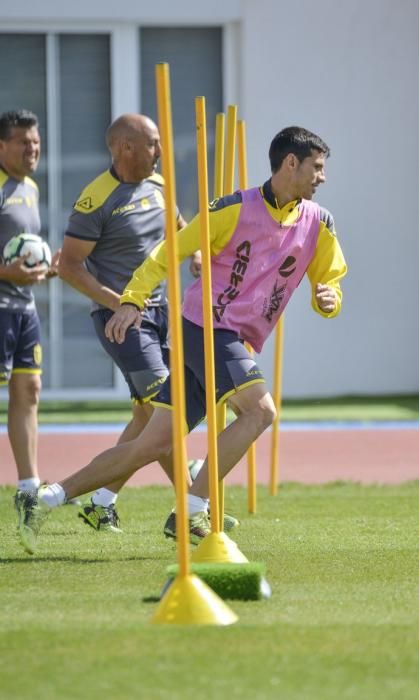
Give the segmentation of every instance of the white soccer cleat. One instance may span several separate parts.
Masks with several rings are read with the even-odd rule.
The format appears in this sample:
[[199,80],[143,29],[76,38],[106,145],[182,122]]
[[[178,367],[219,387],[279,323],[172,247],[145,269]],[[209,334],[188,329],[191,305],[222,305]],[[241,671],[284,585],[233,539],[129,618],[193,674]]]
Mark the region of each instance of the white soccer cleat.
[[15,506],[18,513],[18,531],[21,542],[26,552],[30,554],[34,554],[36,550],[38,535],[43,524],[51,511],[51,509],[40,497],[46,486],[41,486],[36,494],[21,491],[17,491],[15,498]]

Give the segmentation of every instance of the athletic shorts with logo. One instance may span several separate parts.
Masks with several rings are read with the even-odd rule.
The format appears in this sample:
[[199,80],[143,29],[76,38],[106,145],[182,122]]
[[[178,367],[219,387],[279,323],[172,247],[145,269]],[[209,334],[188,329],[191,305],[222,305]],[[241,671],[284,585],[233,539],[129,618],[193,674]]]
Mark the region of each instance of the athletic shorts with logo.
[[18,312],[10,312],[1,308],[0,313],[0,384],[7,384],[12,374],[42,374],[42,349],[39,317],[35,309]]
[[[223,402],[231,395],[251,384],[265,382],[261,371],[242,341],[234,331],[217,329],[214,332],[214,359],[215,365],[216,403]],[[186,419],[190,431],[205,418],[206,412],[204,335],[203,328],[183,318],[183,332],[185,375]],[[171,407],[170,381],[167,381],[152,402],[156,406]]]
[[113,314],[111,310],[103,308],[92,312],[92,317],[97,335],[103,347],[121,371],[129,387],[131,396],[134,401],[141,403],[146,403],[157,394],[168,376],[169,350],[167,306],[150,306],[144,311],[141,329],[131,326],[128,330],[123,343],[110,342],[105,335],[105,327],[107,322]]

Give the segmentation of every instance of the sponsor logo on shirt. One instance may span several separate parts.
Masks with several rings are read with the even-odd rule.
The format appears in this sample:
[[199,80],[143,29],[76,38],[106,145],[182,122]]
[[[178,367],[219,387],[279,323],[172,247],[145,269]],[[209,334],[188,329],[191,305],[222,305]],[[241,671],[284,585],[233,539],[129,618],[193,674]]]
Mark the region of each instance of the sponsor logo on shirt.
[[[262,316],[271,324],[274,315],[278,313],[284,298],[287,286],[286,281],[284,284],[278,278],[275,282],[269,297],[265,297],[263,307]],[[288,256],[278,269],[278,272],[281,277],[286,278],[290,277],[296,271],[296,258],[293,256]]]
[[117,208],[112,211],[112,216],[125,213],[125,212],[134,210],[136,208],[135,204],[128,204]]
[[296,258],[293,256],[288,256],[284,262],[281,265],[278,270],[279,274],[283,277],[288,277],[295,272],[296,266]]
[[262,316],[270,323],[272,320],[274,314],[279,310],[285,294],[286,287],[286,283],[281,286],[278,285],[278,281],[276,281],[270,295],[270,298],[265,298],[263,308]]
[[16,196],[6,197],[0,189],[0,208],[3,206],[25,205],[29,208],[36,206],[37,202],[36,197],[32,196]]
[[217,298],[217,304],[213,306],[213,315],[217,322],[220,322],[226,308],[233,300],[237,298],[240,293],[240,287],[243,280],[250,260],[251,244],[249,241],[244,241],[236,248],[236,257],[231,270],[229,284]]

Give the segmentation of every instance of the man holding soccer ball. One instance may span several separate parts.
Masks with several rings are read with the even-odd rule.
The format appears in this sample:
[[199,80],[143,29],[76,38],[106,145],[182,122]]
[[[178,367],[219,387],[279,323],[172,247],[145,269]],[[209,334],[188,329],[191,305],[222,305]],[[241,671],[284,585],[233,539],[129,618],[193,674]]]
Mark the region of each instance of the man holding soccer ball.
[[9,398],[8,409],[8,433],[18,472],[18,480],[15,504],[20,519],[25,518],[24,505],[25,493],[35,493],[40,484],[37,462],[38,408],[41,385],[41,372],[42,352],[39,321],[32,289],[33,284],[38,283],[55,274],[58,254],[53,257],[51,268],[44,264],[32,264],[28,254],[5,259],[4,250],[13,238],[23,233],[32,235],[26,238],[34,238],[41,230],[38,187],[30,176],[36,171],[40,156],[40,139],[37,116],[28,110],[8,111],[0,115],[0,385],[8,385]]

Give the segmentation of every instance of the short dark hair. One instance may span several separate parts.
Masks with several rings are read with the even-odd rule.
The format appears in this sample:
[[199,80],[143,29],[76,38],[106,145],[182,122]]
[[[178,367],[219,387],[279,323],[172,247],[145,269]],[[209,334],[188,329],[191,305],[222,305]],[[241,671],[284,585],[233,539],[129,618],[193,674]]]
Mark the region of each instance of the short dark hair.
[[284,159],[288,154],[292,153],[297,157],[300,162],[311,155],[313,150],[317,150],[324,154],[327,158],[330,154],[330,150],[326,143],[319,137],[315,134],[301,127],[292,126],[282,129],[272,140],[269,150],[269,157],[272,173],[275,173],[281,166]]
[[7,140],[10,136],[10,132],[13,127],[24,128],[38,127],[39,123],[37,115],[29,110],[23,109],[18,110],[11,110],[0,114],[0,140]]

